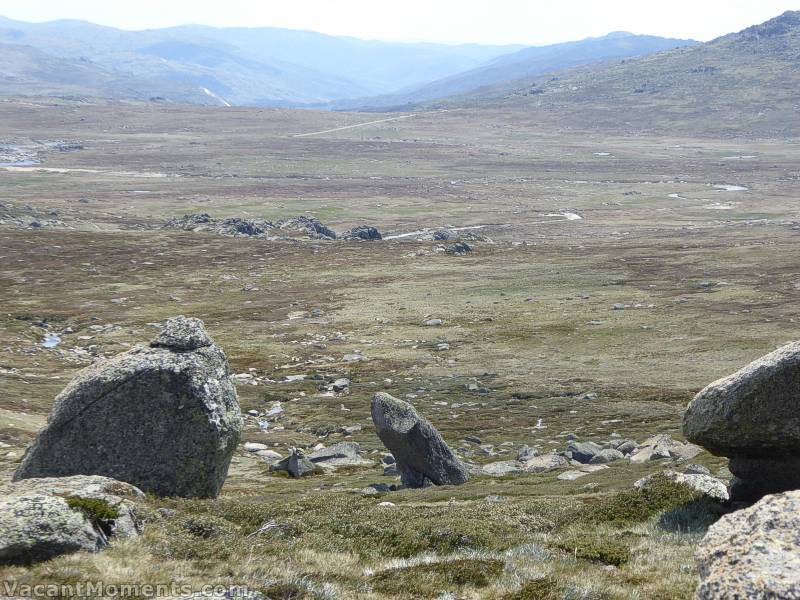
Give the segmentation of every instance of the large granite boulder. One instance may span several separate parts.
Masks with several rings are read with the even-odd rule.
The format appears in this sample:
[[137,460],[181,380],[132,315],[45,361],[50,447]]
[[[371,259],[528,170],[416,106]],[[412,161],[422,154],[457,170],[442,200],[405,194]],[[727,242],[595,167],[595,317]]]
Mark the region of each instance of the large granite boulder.
[[696,552],[700,581],[696,596],[697,600],[800,600],[800,490],[767,496],[751,507],[727,515],[711,526]]
[[371,414],[378,436],[395,458],[403,485],[410,487],[422,487],[429,481],[436,485],[461,484],[467,482],[469,475],[466,467],[454,454],[438,432],[426,419],[419,415],[413,406],[388,394],[379,392],[373,396],[371,404]]
[[160,335],[148,346],[140,345],[107,361],[90,366],[79,373],[57,397],[47,425],[29,448],[14,476],[15,480],[39,477],[57,477],[82,474],[102,475],[132,484],[147,492],[162,496],[215,497],[224,483],[232,456],[241,436],[242,418],[225,354],[208,336],[201,321],[180,316],[169,320]]
[[712,383],[698,394],[688,406],[683,423],[684,433],[689,440],[703,446],[714,454],[732,458],[730,468],[735,477],[731,489],[732,499],[753,501],[767,494],[800,488],[800,377],[800,342],[793,342],[759,359],[732,375]]

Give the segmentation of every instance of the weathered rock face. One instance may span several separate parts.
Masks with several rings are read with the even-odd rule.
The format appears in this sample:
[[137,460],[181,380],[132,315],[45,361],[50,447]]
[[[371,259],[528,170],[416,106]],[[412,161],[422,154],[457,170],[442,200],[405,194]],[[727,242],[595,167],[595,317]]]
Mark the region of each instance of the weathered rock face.
[[688,406],[683,423],[684,433],[688,439],[703,446],[713,453],[731,458],[731,470],[736,477],[732,483],[731,492],[732,499],[753,501],[767,494],[800,488],[800,388],[800,342],[793,342],[757,360],[731,376],[712,383],[698,394]]
[[40,494],[14,495],[0,499],[0,564],[27,564],[82,550],[96,552],[107,545],[106,537],[90,520],[82,511],[72,509],[63,497]]
[[452,452],[436,429],[409,404],[384,393],[377,393],[372,397],[371,412],[378,436],[396,460],[402,483],[408,487],[423,487],[427,480],[437,485],[462,484],[468,480],[468,472],[465,466]]
[[753,506],[727,515],[711,526],[698,548],[696,555],[700,577],[700,583],[696,595],[697,600],[766,600],[771,599],[800,600],[800,490],[765,497]]
[[226,477],[231,458],[240,438],[242,421],[235,388],[230,378],[228,363],[223,351],[209,338],[201,321],[180,316],[168,321],[163,331],[150,346],[138,346],[112,359],[89,367],[80,372],[57,397],[47,425],[28,450],[14,476],[15,480],[37,477],[56,477],[83,474],[102,475],[130,483],[148,492],[163,496],[212,497],[217,495]]

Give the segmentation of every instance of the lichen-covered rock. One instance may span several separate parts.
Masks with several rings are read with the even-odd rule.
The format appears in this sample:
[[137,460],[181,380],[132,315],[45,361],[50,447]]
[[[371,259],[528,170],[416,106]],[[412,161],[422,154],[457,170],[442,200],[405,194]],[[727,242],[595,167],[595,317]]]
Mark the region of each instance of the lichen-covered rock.
[[683,422],[684,433],[689,440],[704,447],[715,454],[726,456],[753,456],[772,457],[772,453],[789,454],[800,454],[800,348],[800,342],[793,342],[755,361],[734,374],[710,384],[697,395],[688,406]]
[[541,473],[567,467],[569,464],[568,460],[563,456],[555,454],[548,454],[534,457],[522,462],[522,469],[527,473]]
[[78,476],[47,478],[32,478],[0,485],[0,496],[25,495],[45,495],[66,498],[76,498],[100,500],[117,513],[116,517],[100,519],[97,523],[105,535],[123,538],[136,537],[141,531],[141,525],[136,513],[135,500],[144,498],[144,494],[141,490],[129,484],[106,477],[94,475],[76,475]]
[[413,406],[388,394],[379,392],[373,396],[371,404],[371,414],[378,436],[396,460],[402,483],[408,487],[423,487],[427,479],[435,485],[460,484],[465,483],[469,477],[467,468],[452,452],[437,430],[425,419],[419,415]]
[[669,470],[660,473],[647,476],[635,482],[634,486],[637,488],[644,488],[648,486],[655,477],[664,477],[681,485],[684,485],[711,498],[725,502],[729,500],[729,494],[727,486],[724,481],[705,474],[698,474],[680,473]]
[[231,380],[226,355],[208,336],[200,320],[177,317],[168,321],[161,334],[148,346],[138,346],[109,360],[90,366],[79,373],[57,397],[47,425],[28,450],[14,476],[15,480],[37,477],[58,477],[82,474],[102,475],[132,484],[147,492],[162,496],[215,497],[224,483],[232,456],[241,436],[242,420],[235,388]]
[[33,493],[25,495],[14,495],[0,498],[0,564],[27,564],[82,550],[96,552],[107,545],[106,535],[81,511],[71,508],[65,499],[57,496]]
[[700,581],[696,594],[697,600],[800,600],[800,490],[767,496],[751,507],[725,516],[711,526],[696,552]]
[[499,477],[501,476],[514,475],[519,474],[523,472],[520,462],[511,460],[507,461],[503,461],[490,463],[483,466],[481,470],[483,474]]

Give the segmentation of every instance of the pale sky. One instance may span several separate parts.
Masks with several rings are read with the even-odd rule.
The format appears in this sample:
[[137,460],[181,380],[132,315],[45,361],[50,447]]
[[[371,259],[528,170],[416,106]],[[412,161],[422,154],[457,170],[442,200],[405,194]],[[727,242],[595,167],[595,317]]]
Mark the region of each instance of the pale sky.
[[125,29],[144,29],[191,23],[219,26],[267,26],[312,30],[330,34],[397,41],[470,42],[493,44],[514,43],[536,45],[580,39],[620,30],[671,37],[692,38],[704,41],[762,22],[787,10],[800,10],[800,0],[548,0],[165,0],[0,0],[0,15],[15,19],[36,22],[67,18],[84,20]]

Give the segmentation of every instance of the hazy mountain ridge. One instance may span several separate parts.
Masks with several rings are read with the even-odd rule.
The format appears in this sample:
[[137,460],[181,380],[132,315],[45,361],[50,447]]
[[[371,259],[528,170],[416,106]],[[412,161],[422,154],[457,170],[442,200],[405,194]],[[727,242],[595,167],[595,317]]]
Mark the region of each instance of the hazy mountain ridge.
[[353,103],[339,102],[337,108],[357,105],[375,107],[398,106],[432,100],[467,92],[497,83],[542,75],[547,72],[585,64],[592,64],[611,59],[645,55],[699,43],[694,41],[633,34],[626,32],[614,32],[606,36],[545,46],[529,47],[516,52],[498,57],[477,68],[441,79],[425,85],[404,90],[399,93],[370,99],[363,99]]
[[800,11],[790,11],[764,23],[716,39],[706,44],[686,47],[659,54],[625,60],[601,67],[581,67],[553,73],[534,82],[523,80],[493,86],[471,94],[456,96],[438,104],[453,106],[503,107],[507,110],[524,110],[534,118],[547,118],[581,126],[626,128],[631,131],[675,131],[696,133],[700,130],[716,134],[749,132],[761,136],[800,135],[800,102],[796,93],[800,86]]
[[[142,96],[137,80],[154,95],[178,102],[228,102],[241,105],[319,105],[335,100],[376,94],[408,84],[417,84],[473,67],[505,52],[518,50],[521,46],[451,46],[432,44],[405,44],[367,41],[308,32],[269,28],[249,29],[221,29],[191,25],[161,30],[125,31],[81,21],[66,20],[35,24],[0,18],[0,43],[30,47],[59,59],[67,74],[72,60],[91,61],[102,70],[121,74],[133,88],[137,99]],[[22,74],[19,52],[1,56],[0,74],[15,71],[18,76],[17,93],[37,93],[41,88],[52,89],[55,93],[78,92],[114,97],[127,96],[124,90],[82,85],[80,80],[49,79],[40,71]],[[224,100],[217,100],[202,91],[203,87]],[[154,89],[148,82],[162,82]]]

